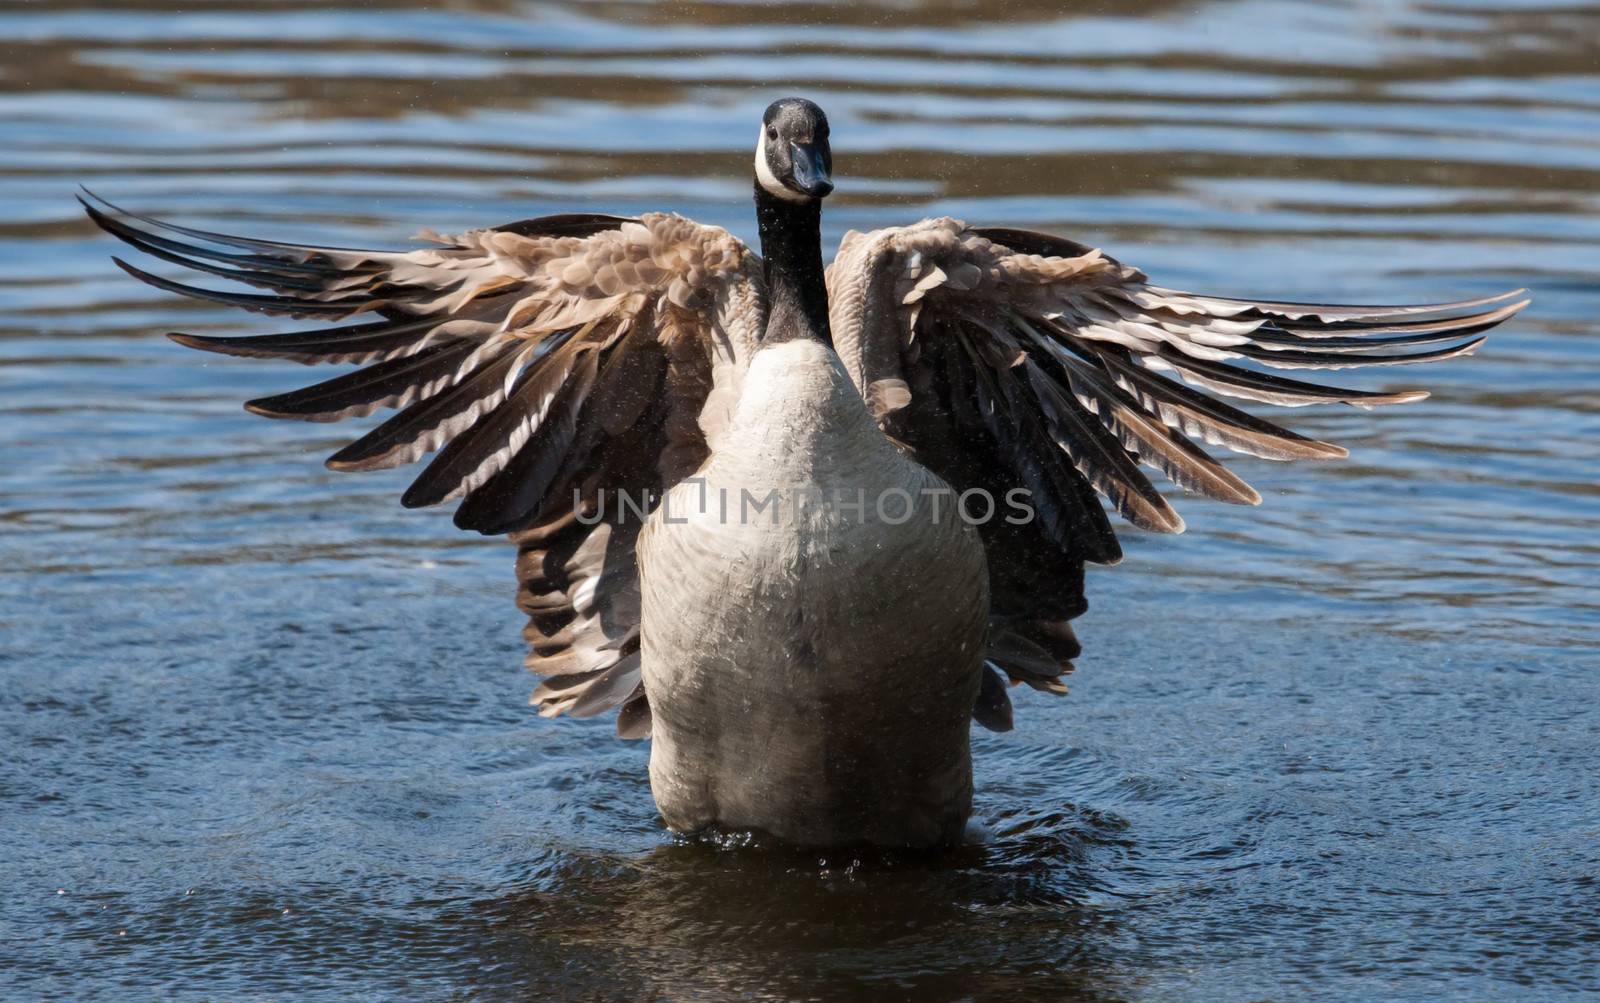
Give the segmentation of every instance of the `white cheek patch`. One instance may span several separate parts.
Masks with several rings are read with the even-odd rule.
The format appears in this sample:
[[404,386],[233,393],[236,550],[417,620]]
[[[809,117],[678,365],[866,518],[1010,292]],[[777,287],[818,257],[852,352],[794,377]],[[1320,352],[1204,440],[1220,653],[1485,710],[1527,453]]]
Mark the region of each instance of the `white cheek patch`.
[[762,188],[772,195],[792,202],[803,202],[808,200],[807,196],[789,189],[773,174],[768,164],[766,145],[766,129],[764,124],[760,130],[754,164],[756,177]]

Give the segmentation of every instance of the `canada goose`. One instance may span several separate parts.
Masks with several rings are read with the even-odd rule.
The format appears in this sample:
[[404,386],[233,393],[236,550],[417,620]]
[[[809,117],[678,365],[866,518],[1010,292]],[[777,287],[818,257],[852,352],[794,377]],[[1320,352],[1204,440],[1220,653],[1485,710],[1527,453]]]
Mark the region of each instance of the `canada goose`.
[[436,454],[401,499],[408,508],[458,500],[457,526],[512,537],[540,714],[590,716],[616,707],[619,735],[652,739],[651,789],[671,829],[754,828],[803,845],[933,845],[959,841],[971,809],[970,718],[995,731],[1011,728],[1009,683],[1060,694],[1079,648],[1069,622],[1084,610],[1083,564],[1118,562],[1121,550],[1096,493],[1136,526],[1176,534],[1185,524],[1139,468],[1144,463],[1187,490],[1230,503],[1258,504],[1260,495],[1203,451],[1202,443],[1274,460],[1345,457],[1347,451],[1249,415],[1213,395],[1288,407],[1339,401],[1363,408],[1422,399],[1423,391],[1371,392],[1313,384],[1252,369],[1329,369],[1436,361],[1472,353],[1486,331],[1526,306],[1520,291],[1448,304],[1343,307],[1202,296],[1161,287],[1095,249],[1047,234],[938,219],[846,237],[825,274],[819,236],[821,204],[832,188],[828,122],[815,103],[787,98],[766,109],[756,141],[754,194],[762,255],[723,230],[670,214],[548,216],[431,240],[428,249],[388,252],[278,243],[203,231],[124,211],[86,192],[85,210],[100,227],[150,256],[271,292],[235,293],[183,285],[116,260],[131,275],[161,289],[270,314],[333,322],[368,313],[368,322],[257,337],[170,336],[184,346],[231,355],[362,366],[331,380],[246,404],[264,416],[331,422],[388,408],[398,412],[327,460],[334,470],[384,469]]

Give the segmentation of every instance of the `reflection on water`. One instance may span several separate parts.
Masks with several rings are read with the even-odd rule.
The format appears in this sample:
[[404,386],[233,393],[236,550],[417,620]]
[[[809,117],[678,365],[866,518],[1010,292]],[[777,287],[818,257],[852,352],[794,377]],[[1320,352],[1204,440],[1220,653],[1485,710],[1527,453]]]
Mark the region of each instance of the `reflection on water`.
[[[1600,315],[1600,15],[1586,4],[1142,2],[1061,15],[1056,4],[432,4],[104,0],[0,8],[0,405],[7,463],[0,481],[0,661],[11,698],[0,706],[0,856],[11,892],[0,919],[0,984],[17,996],[315,996],[854,999],[1494,996],[1598,990],[1599,670]],[[639,746],[615,743],[604,723],[538,721],[526,707],[508,552],[394,504],[406,472],[347,478],[317,464],[341,436],[244,416],[238,401],[292,385],[299,372],[178,351],[161,331],[265,332],[267,322],[158,294],[125,279],[69,197],[78,181],[140,208],[265,235],[362,245],[561,210],[675,209],[750,237],[748,125],[772,97],[797,90],[820,100],[832,117],[840,184],[827,235],[935,214],[1051,228],[1104,246],[1170,285],[1227,293],[1385,301],[1473,296],[1525,283],[1536,304],[1474,359],[1366,383],[1434,387],[1430,402],[1388,412],[1306,411],[1298,427],[1354,447],[1341,465],[1238,464],[1268,498],[1258,510],[1188,503],[1183,538],[1126,537],[1130,560],[1091,577],[1084,657],[1067,701],[1022,698],[1015,734],[976,738],[984,843],[930,858],[818,858],[772,847],[673,842],[658,831]]]

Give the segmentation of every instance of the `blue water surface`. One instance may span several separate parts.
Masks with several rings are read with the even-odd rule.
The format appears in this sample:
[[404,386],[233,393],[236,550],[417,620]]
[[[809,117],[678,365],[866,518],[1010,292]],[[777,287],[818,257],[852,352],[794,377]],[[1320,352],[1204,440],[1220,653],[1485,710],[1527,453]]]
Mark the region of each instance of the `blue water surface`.
[[[0,6],[0,832],[0,997],[24,999],[1054,1000],[1580,998],[1600,991],[1600,52],[1600,11],[1585,3],[1454,0],[1330,4],[1221,0],[1060,6],[1044,2],[601,3],[66,0]],[[1103,247],[1167,285],[1225,294],[1386,302],[1477,296],[1525,284],[1536,303],[1470,360],[1346,377],[1364,387],[1428,386],[1430,401],[1377,412],[1309,408],[1295,427],[1353,448],[1341,464],[1234,463],[1266,496],[1259,509],[1186,501],[1183,537],[1125,532],[1126,562],[1090,573],[1083,656],[1066,700],[1021,692],[1015,733],[975,736],[982,843],[932,858],[867,857],[676,841],[662,831],[648,792],[645,745],[616,742],[608,721],[541,721],[528,707],[510,549],[396,504],[408,472],[339,476],[319,465],[348,430],[257,420],[238,403],[303,383],[304,369],[187,353],[163,332],[268,333],[273,321],[173,298],[128,280],[71,198],[80,181],[136,208],[259,236],[397,247],[424,225],[447,231],[556,211],[673,209],[753,238],[748,153],[762,107],[790,91],[815,97],[831,114],[838,179],[824,236],[938,214],[1051,229]]]

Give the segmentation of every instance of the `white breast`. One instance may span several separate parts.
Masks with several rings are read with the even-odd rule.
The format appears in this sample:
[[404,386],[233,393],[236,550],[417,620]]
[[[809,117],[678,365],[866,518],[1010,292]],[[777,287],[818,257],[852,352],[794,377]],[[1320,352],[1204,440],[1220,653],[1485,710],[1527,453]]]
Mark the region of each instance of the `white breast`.
[[[959,833],[970,797],[967,723],[976,694],[988,608],[986,567],[977,535],[945,509],[942,521],[929,517],[926,492],[944,487],[930,472],[901,455],[880,433],[831,349],[812,340],[763,347],[752,360],[729,425],[700,477],[674,487],[640,539],[643,676],[653,715],[652,783],[663,814],[675,829],[697,829],[713,823],[763,829],[800,842],[935,842]],[[877,501],[890,491],[897,497],[894,519],[884,520]],[[899,520],[901,497],[914,506],[909,519]]]

